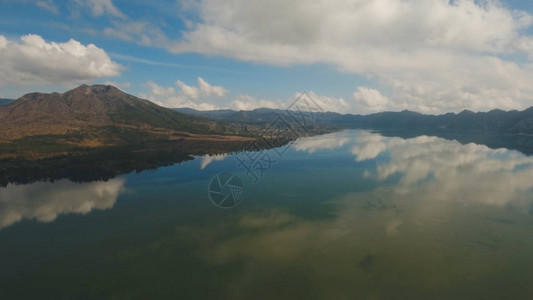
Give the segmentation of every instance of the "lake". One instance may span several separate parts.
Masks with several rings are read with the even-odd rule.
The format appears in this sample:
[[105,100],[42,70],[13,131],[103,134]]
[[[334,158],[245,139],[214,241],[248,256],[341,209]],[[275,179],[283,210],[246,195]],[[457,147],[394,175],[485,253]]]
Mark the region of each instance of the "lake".
[[109,180],[79,183],[63,180],[0,187],[0,298],[5,299],[23,298],[82,299],[86,298],[141,299],[164,298],[261,299],[532,299],[533,294],[533,158],[516,151],[426,136],[410,138],[388,137],[366,131],[349,130],[318,136],[301,138],[284,147],[267,150],[201,157],[168,167],[118,176]]

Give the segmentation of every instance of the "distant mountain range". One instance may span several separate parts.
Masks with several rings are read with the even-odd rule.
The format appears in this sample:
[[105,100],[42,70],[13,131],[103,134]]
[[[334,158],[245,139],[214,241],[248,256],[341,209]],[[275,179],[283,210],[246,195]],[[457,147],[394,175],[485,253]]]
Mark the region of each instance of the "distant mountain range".
[[[285,143],[303,134],[317,134],[346,128],[378,130],[386,134],[396,134],[402,136],[421,134],[443,136],[458,134],[522,135],[526,138],[519,147],[533,150],[533,144],[529,136],[533,134],[533,107],[522,111],[508,111],[496,110],[476,113],[469,111],[439,115],[426,115],[410,111],[377,113],[368,115],[341,114],[329,112],[323,113],[313,113],[303,129],[293,112],[263,108],[247,111],[222,110],[208,111],[199,111],[187,108],[169,109],[125,93],[110,85],[82,85],[64,93],[30,93],[16,100],[2,99],[0,107],[0,158],[23,156],[40,156],[44,154],[71,153],[78,150],[106,147],[149,145],[157,150],[172,149],[189,154],[213,153],[219,150],[235,150],[260,136],[278,139],[281,131]],[[289,130],[280,130],[273,126],[281,117],[289,126],[306,130],[295,134]],[[163,147],[161,143],[174,143]]]
[[[341,114],[330,112],[313,114],[314,124],[335,128],[351,128],[385,130],[408,130],[416,132],[457,132],[468,133],[533,134],[533,107],[520,111],[510,111],[494,110],[487,112],[474,112],[466,110],[460,113],[449,113],[441,115],[428,115],[410,111],[392,112],[384,112],[366,115]],[[279,115],[287,115],[287,111],[263,108],[250,111],[219,110],[213,111],[198,111],[186,108],[187,109],[175,109],[182,113],[214,119],[249,124],[263,124],[274,121]]]

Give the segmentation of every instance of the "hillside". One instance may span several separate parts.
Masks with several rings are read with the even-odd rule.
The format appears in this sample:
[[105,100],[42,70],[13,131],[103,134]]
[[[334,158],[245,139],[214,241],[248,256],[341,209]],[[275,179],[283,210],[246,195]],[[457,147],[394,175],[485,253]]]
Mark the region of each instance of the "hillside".
[[163,129],[203,134],[210,133],[222,133],[223,129],[218,123],[202,118],[182,114],[166,108],[161,107],[151,102],[127,94],[112,86],[95,85],[91,86],[84,85],[62,94],[58,93],[47,94],[39,93],[27,94],[8,105],[0,107],[0,141],[7,142],[29,136],[46,135],[63,135],[79,131],[93,130],[110,126],[147,131],[159,130]]
[[219,122],[200,117],[180,113],[157,105],[149,101],[129,95],[112,86],[96,85],[83,85],[64,93],[34,93],[28,94],[7,105],[0,106],[0,157],[7,152],[16,155],[30,151],[34,152],[65,153],[81,147],[86,148],[120,146],[172,141],[193,140],[197,142],[212,142],[241,141],[250,139],[229,135],[225,125]]
[[[324,116],[329,113],[323,114],[313,113],[312,119],[309,115],[304,113],[303,115],[297,112],[290,113],[286,110],[265,108],[260,108],[248,111],[238,111],[226,109],[207,111],[200,111],[188,108],[175,108],[176,111],[193,116],[202,117],[231,124],[236,128],[236,132],[243,134],[247,133],[258,134],[265,134],[271,131],[278,132],[278,126],[284,127],[289,126],[293,129],[287,132],[296,132],[298,136],[318,134],[330,132],[344,127],[335,125],[333,123],[325,120]],[[244,131],[238,128],[247,128]]]

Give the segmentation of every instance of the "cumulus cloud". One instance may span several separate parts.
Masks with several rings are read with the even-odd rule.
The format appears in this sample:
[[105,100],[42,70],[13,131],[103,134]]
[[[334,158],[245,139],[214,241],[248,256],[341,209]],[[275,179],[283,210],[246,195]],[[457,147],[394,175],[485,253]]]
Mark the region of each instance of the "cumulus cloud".
[[238,95],[230,104],[230,108],[236,110],[252,110],[258,108],[282,109],[287,105],[280,100],[274,101],[261,99],[257,99],[251,96],[247,95]]
[[[345,113],[350,106],[350,104],[342,98],[337,98],[318,94],[312,91],[302,93],[296,93],[293,99],[293,103],[300,107],[296,108],[296,110],[304,111],[321,112],[334,112]],[[287,109],[293,109],[291,104]]]
[[318,113],[329,111],[338,112],[344,112],[351,106],[344,99],[319,95],[312,91],[308,92],[302,93],[295,93],[290,99],[283,101],[278,99],[276,100],[258,99],[248,95],[238,95],[235,99],[231,101],[228,108],[236,110],[251,110],[259,108],[265,108],[287,110],[308,111]]
[[208,99],[224,97],[228,92],[228,90],[221,86],[213,86],[200,77],[198,79],[198,87],[190,86],[178,80],[176,84],[180,91],[178,91],[173,87],[164,87],[157,84],[155,82],[149,81],[147,83],[150,88],[150,94],[141,94],[140,96],[163,106],[176,108],[185,107],[200,110],[213,110],[221,108],[216,104],[212,103]]
[[184,82],[177,80],[176,85],[181,88],[181,93],[186,97],[192,99],[196,99],[208,97],[223,97],[229,92],[224,87],[220,86],[213,86],[208,83],[200,77],[198,79],[198,87],[188,86]]
[[7,39],[4,37],[6,36],[0,35],[0,50],[3,50],[7,48]]
[[[342,0],[308,2],[303,0],[290,1],[270,0],[249,1],[245,0],[225,1],[205,0],[191,7],[197,14],[199,22],[188,20],[189,28],[183,32],[183,39],[166,46],[173,53],[193,52],[225,56],[247,61],[278,65],[325,63],[335,66],[342,71],[366,75],[375,79],[392,91],[383,108],[412,109],[425,112],[457,111],[462,109],[485,110],[491,108],[522,108],[533,103],[533,88],[529,83],[533,70],[528,62],[512,59],[513,55],[532,55],[533,49],[532,38],[523,33],[532,25],[533,19],[528,13],[510,10],[496,0],[479,1],[379,0],[346,1]],[[378,95],[369,90],[357,90],[360,103],[375,103],[369,99]]]
[[220,99],[227,96],[229,92],[224,86],[216,86],[211,84],[199,77],[197,86],[188,85],[179,80],[174,83],[178,88],[161,86],[151,80],[146,83],[150,89],[150,94],[140,94],[140,97],[150,100],[163,106],[177,108],[185,107],[200,110],[233,109],[234,110],[253,110],[259,108],[279,109],[284,110],[288,109],[302,111],[310,111],[318,113],[327,111],[340,112],[345,112],[350,108],[350,104],[342,98],[329,97],[317,94],[312,91],[304,93],[296,93],[287,100],[283,101],[278,99],[274,100],[262,99],[258,99],[252,96],[244,94],[238,95],[231,100]]
[[158,97],[162,97],[173,96],[175,95],[175,91],[173,87],[169,87],[167,88],[157,85],[155,82],[149,81],[147,83],[151,90],[151,94]]
[[47,42],[41,37],[34,34],[22,36],[20,41],[10,41],[0,34],[0,86],[7,83],[17,85],[21,84],[27,85],[47,83],[54,84],[91,80],[104,77],[116,76],[120,74],[121,66],[111,60],[105,51],[92,44],[84,45],[77,41],[72,39],[65,43]]
[[369,88],[363,87],[359,87],[357,91],[353,93],[353,97],[358,105],[362,108],[363,111],[378,111],[383,110],[388,107],[388,103],[389,101],[387,97],[383,95],[377,90]]

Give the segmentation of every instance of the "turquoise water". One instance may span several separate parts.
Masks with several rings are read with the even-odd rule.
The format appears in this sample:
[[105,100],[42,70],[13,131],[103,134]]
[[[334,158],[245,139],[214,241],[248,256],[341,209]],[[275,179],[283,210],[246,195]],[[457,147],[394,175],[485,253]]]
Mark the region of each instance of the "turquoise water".
[[[163,298],[262,299],[532,299],[533,292],[533,159],[518,152],[424,136],[404,139],[355,130],[299,139],[287,147],[266,152],[201,157],[169,167],[121,176],[105,182],[75,183],[64,180],[51,183],[44,182],[0,188],[0,295],[1,299],[38,298],[95,298],[132,299]],[[221,173],[233,174],[242,180],[242,195],[237,206],[221,209],[212,203],[209,192],[211,180]],[[263,161],[247,172],[239,162],[259,154]],[[237,190],[225,186],[219,192],[231,198]]]

